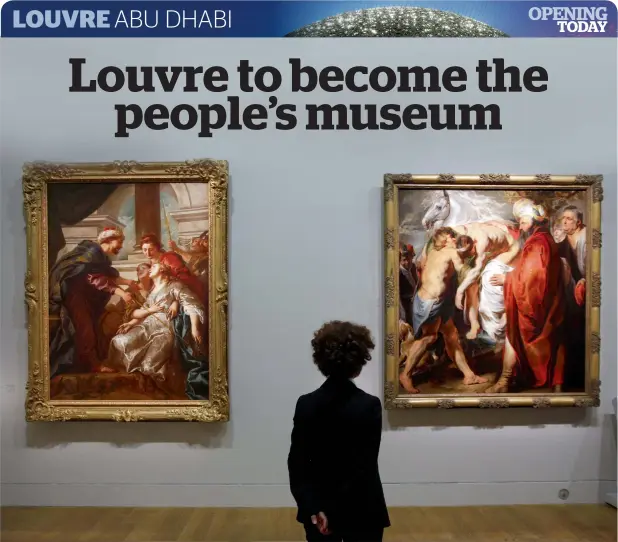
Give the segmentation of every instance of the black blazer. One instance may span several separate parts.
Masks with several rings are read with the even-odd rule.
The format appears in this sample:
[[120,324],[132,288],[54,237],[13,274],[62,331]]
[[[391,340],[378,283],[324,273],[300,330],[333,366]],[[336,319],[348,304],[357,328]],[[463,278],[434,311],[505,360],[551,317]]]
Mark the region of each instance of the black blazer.
[[299,398],[296,407],[288,463],[291,490],[298,506],[297,521],[308,524],[311,516],[323,510],[329,520],[329,525],[334,529],[361,524],[368,528],[389,527],[390,523],[378,467],[378,457],[381,440],[382,418],[382,407],[379,399],[359,389],[352,381],[329,378],[320,388]]

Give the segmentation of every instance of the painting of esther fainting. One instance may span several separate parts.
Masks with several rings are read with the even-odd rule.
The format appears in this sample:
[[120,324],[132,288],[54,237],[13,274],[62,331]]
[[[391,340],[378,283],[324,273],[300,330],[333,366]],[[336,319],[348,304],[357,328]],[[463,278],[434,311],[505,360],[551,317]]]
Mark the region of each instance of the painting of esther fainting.
[[386,365],[385,408],[432,407],[501,407],[599,406],[600,313],[601,284],[600,275],[602,176],[589,175],[485,175],[387,175],[385,179],[386,308]]
[[227,351],[227,203],[228,169],[226,161],[202,160],[183,163],[156,163],[62,164],[36,163],[24,165],[23,185],[28,247],[26,289],[29,323],[29,379],[25,418],[30,421],[56,421],[90,419],[125,421],[173,420],[194,421],[228,421]]

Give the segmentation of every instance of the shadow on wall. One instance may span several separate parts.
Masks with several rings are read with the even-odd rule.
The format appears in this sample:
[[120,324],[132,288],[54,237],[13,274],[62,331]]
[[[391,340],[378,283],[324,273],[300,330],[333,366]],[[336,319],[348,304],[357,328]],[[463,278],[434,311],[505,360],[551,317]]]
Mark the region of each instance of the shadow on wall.
[[462,408],[445,410],[435,409],[416,409],[389,411],[387,415],[390,430],[401,430],[410,427],[431,427],[436,431],[443,430],[453,427],[471,427],[477,429],[496,429],[512,426],[525,426],[535,429],[540,429],[550,425],[571,425],[575,427],[587,427],[599,424],[594,414],[590,409],[570,408],[540,409],[517,408],[507,409],[466,409]]
[[615,397],[612,401],[613,409],[613,414],[604,414],[601,439],[601,451],[599,474],[599,478],[601,481],[598,498],[600,502],[605,502],[616,508],[616,503],[618,467],[616,462],[617,446],[617,405],[618,401]]
[[65,422],[63,423],[29,423],[26,430],[27,446],[37,448],[49,448],[83,442],[100,442],[123,448],[136,448],[143,444],[156,443],[174,443],[183,444],[189,447],[216,448],[232,449],[232,433],[229,421],[225,424],[156,422],[148,423],[102,422]]
[[616,442],[617,436],[617,413],[618,407],[617,405],[618,401],[617,397],[612,400],[613,410],[614,408],[614,413],[612,417],[612,421],[614,437],[614,442]]
[[616,399],[613,400],[614,408],[614,413],[603,415],[601,431],[601,439],[599,469],[599,479],[602,482],[599,488],[599,502],[606,502],[608,487],[612,486],[610,493],[616,493],[617,468],[616,459],[616,454],[617,450],[616,443]]

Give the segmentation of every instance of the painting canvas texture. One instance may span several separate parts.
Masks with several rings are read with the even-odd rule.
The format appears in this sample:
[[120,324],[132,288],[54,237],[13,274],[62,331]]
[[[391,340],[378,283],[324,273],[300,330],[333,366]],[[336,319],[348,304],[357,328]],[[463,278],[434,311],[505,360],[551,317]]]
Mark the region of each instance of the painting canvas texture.
[[[44,392],[52,412],[69,403],[78,407],[126,405],[129,410],[80,412],[76,407],[68,413],[67,417],[107,417],[145,419],[148,406],[160,408],[153,418],[199,417],[199,411],[165,410],[165,405],[186,405],[187,401],[212,406],[212,370],[217,367],[219,379],[225,362],[213,341],[212,333],[221,335],[220,311],[213,313],[210,295],[214,277],[213,257],[218,260],[223,253],[221,229],[215,234],[217,218],[212,216],[212,191],[206,178],[201,182],[197,179],[170,179],[128,182],[124,179],[108,179],[104,182],[50,182],[41,187],[42,210],[46,234],[42,247],[34,247],[38,254],[47,255],[36,272],[46,288],[46,310],[37,304],[34,319],[42,312],[46,360]],[[39,415],[47,412],[39,405]]]
[[572,186],[544,189],[514,187],[495,189],[482,186],[444,188],[400,186],[396,196],[397,218],[397,293],[396,297],[398,348],[397,354],[396,394],[412,398],[432,396],[476,397],[539,394],[547,396],[585,393],[589,389],[587,356],[590,348],[590,272],[592,246],[590,191]]

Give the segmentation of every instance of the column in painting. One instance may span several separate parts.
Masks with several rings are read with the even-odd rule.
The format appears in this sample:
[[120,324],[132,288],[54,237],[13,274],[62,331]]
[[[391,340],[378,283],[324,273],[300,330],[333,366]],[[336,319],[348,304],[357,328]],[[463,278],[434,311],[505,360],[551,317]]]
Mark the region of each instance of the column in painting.
[[114,266],[124,278],[135,280],[137,266],[148,261],[144,256],[141,249],[140,240],[143,235],[152,233],[161,238],[161,220],[160,183],[142,183],[136,182],[135,187],[135,244],[133,248],[133,252],[128,254],[127,260],[114,262]]
[[138,242],[142,236],[149,233],[156,234],[160,239],[161,233],[161,216],[160,187],[159,183],[135,183],[135,228],[136,240],[135,251],[141,253],[141,248]]

